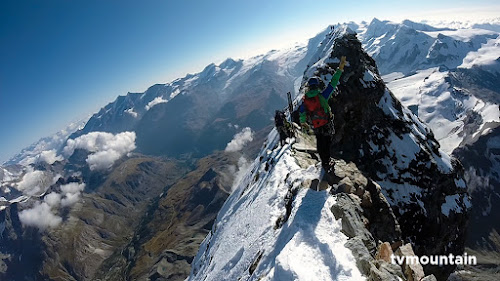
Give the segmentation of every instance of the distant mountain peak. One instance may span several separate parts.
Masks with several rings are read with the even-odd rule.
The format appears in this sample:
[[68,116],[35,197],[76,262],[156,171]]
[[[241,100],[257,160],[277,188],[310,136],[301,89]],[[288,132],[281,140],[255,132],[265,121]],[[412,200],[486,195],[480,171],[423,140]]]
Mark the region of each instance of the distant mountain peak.
[[407,19],[402,22],[403,25],[407,26],[416,30],[423,31],[442,31],[451,30],[453,29],[445,28],[436,28],[424,23],[418,23]]
[[222,62],[219,66],[223,69],[233,68],[238,62],[241,62],[241,60],[235,61],[235,60],[231,58],[228,58]]

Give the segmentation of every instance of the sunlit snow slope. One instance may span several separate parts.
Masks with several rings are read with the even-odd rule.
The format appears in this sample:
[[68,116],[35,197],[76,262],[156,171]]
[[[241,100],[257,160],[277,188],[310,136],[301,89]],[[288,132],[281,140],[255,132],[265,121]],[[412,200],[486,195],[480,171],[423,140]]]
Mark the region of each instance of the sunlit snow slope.
[[389,88],[396,96],[406,106],[432,129],[443,150],[448,153],[461,146],[473,143],[482,135],[487,134],[500,124],[499,96],[500,66],[500,34],[497,29],[478,25],[470,27],[440,28],[407,20],[399,23],[374,19],[369,24],[353,25],[357,32],[365,50],[376,60],[378,68]]
[[[193,262],[192,274],[188,280],[364,280],[356,266],[352,252],[344,246],[348,239],[341,231],[341,221],[335,219],[330,209],[335,202],[335,198],[329,195],[326,191],[318,192],[308,189],[306,181],[319,178],[320,172],[318,166],[310,166],[307,170],[299,167],[288,145],[284,147],[277,147],[277,135],[274,130],[269,136],[266,146],[251,167],[252,171],[243,178],[220,212],[213,229],[200,247],[200,251]],[[278,229],[277,223],[286,211],[284,199],[289,191],[294,188],[298,189],[288,220]]]

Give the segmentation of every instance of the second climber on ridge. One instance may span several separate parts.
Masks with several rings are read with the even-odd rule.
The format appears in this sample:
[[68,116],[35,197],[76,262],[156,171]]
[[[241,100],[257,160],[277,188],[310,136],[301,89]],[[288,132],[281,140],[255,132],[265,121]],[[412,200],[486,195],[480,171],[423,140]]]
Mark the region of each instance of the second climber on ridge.
[[307,90],[303,98],[303,100],[299,108],[301,127],[308,132],[311,124],[317,140],[317,150],[320,156],[323,169],[329,173],[333,168],[333,162],[330,158],[330,148],[334,131],[333,116],[328,101],[332,95],[339,81],[346,62],[346,57],[342,55],[339,66],[328,85],[325,89],[321,91],[320,80],[322,78],[316,77],[311,77],[307,83]]

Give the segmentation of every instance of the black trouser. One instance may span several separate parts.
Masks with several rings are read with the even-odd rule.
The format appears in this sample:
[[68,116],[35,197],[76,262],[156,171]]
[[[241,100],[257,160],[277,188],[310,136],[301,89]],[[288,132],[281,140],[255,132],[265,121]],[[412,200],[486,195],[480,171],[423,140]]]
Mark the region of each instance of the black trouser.
[[280,137],[280,144],[282,145],[286,142],[286,138],[288,137],[287,135],[286,128],[283,126],[282,126],[278,128],[278,130]]
[[317,143],[317,150],[321,160],[323,166],[329,163],[330,159],[330,149],[332,142],[333,135],[334,131],[332,122],[329,123],[321,127],[314,130],[315,132]]

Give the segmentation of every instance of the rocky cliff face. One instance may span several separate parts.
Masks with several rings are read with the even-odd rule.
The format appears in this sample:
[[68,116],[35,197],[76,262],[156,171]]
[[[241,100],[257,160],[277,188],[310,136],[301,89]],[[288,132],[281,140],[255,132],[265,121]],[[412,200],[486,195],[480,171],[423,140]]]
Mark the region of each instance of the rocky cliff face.
[[24,230],[18,216],[18,203],[0,208],[0,279],[5,280],[22,280],[27,276],[34,278],[42,278],[38,271],[42,262],[42,251],[41,235],[36,230],[32,229]]
[[[417,255],[446,254],[450,253],[459,254],[463,253],[467,216],[467,209],[470,205],[463,176],[463,171],[460,163],[439,150],[439,145],[432,133],[424,124],[398,101],[386,87],[380,77],[374,60],[363,51],[360,43],[351,30],[340,30],[322,43],[326,46],[318,56],[322,59],[313,63],[306,76],[318,75],[328,80],[339,61],[340,56],[347,56],[348,63],[338,88],[339,94],[330,102],[335,116],[335,138],[332,148],[334,156],[357,164],[358,168],[382,187],[382,191],[389,201],[400,224],[404,239],[411,242]],[[440,268],[427,266],[425,270],[429,273],[435,273],[438,278],[443,279],[452,271],[454,267]]]
[[498,175],[500,171],[496,158],[498,154],[496,149],[500,144],[498,133],[500,110],[499,106],[500,98],[499,85],[500,65],[498,59],[498,29],[477,25],[473,28],[463,29],[437,28],[405,21],[401,24],[384,21],[373,20],[369,25],[351,25],[358,31],[365,50],[375,59],[378,67],[388,86],[398,99],[431,128],[442,149],[458,158],[464,166],[465,180],[472,199],[471,217],[467,237],[467,253],[485,253],[477,266],[466,268],[479,276],[478,269],[484,268],[486,273],[498,271],[498,250],[496,235],[500,230],[497,214],[494,210],[498,198]]
[[402,267],[391,263],[390,257],[393,252],[400,255],[413,253],[411,244],[403,245],[401,230],[396,218],[379,185],[364,175],[354,164],[337,159],[332,182],[326,186],[319,182],[322,175],[321,166],[315,154],[311,138],[301,137],[296,144],[279,147],[277,134],[274,130],[269,136],[260,154],[222,208],[213,227],[201,246],[194,260],[191,274],[188,280],[397,280],[435,280],[433,276],[426,277],[422,267]]
[[500,226],[499,208],[500,192],[500,128],[496,128],[489,134],[479,137],[478,141],[471,145],[459,148],[454,153],[464,164],[465,174],[472,197],[472,203],[478,206],[472,210],[470,226],[474,231],[469,237],[470,241],[479,245],[483,244],[482,237],[487,237],[494,229],[499,230]]
[[470,220],[467,233],[466,250],[469,254],[475,254],[478,258],[478,265],[474,266],[465,267],[465,271],[458,274],[466,280],[489,280],[499,277],[500,259],[500,208],[500,129],[498,126],[488,134],[480,136],[476,142],[457,149],[453,152],[464,164],[465,176],[469,191],[471,195],[473,207],[470,213]]
[[[298,138],[299,145],[278,147],[275,132],[270,135],[260,155],[223,207],[212,230],[203,243],[194,261],[190,280],[213,280],[226,279],[251,280],[294,280],[314,276],[319,279],[343,279],[394,280],[421,280],[427,274],[434,274],[424,280],[446,280],[454,266],[397,267],[387,261],[391,253],[398,255],[443,255],[463,253],[468,208],[470,204],[460,163],[441,151],[431,131],[393,96],[381,79],[374,61],[363,50],[355,34],[346,27],[341,27],[326,35],[305,72],[304,82],[313,75],[321,77],[325,82],[330,80],[341,56],[347,56],[348,63],[338,88],[338,94],[331,102],[335,117],[335,132],[331,155],[336,161],[334,172],[326,186],[318,180],[321,174],[313,148],[303,149],[308,138]],[[329,192],[319,191],[326,188]]]

